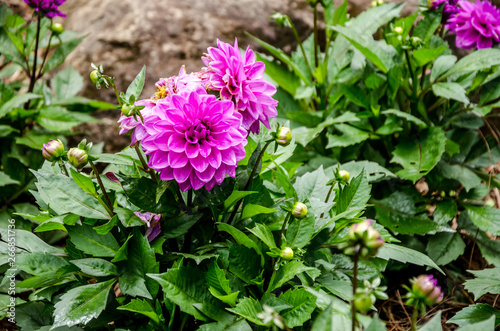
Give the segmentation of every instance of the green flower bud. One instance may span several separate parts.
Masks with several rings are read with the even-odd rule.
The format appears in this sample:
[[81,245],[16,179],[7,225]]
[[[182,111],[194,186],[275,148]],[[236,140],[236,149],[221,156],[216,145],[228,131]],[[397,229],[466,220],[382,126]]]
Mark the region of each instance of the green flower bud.
[[449,194],[450,197],[454,197],[456,195],[456,191],[452,190],[451,191],[450,189]]
[[340,170],[338,173],[337,178],[338,176],[338,180],[346,183],[348,182],[350,178],[350,174],[349,172],[344,170]]
[[84,167],[88,162],[88,153],[84,149],[76,148],[71,148],[68,152],[67,154],[68,160],[75,168],[80,169]]
[[374,1],[371,1],[371,7],[376,7],[378,4],[376,0],[372,0]]
[[397,35],[401,35],[403,32],[403,28],[398,26],[394,28],[394,33],[399,34]]
[[129,116],[133,115],[135,111],[135,107],[133,105],[123,104],[121,111],[125,116]]
[[488,207],[495,207],[495,204],[494,200],[490,199],[486,201],[485,205]]
[[289,247],[285,247],[280,253],[280,257],[284,259],[285,260],[291,260],[293,258],[294,254],[293,250]]
[[356,293],[354,300],[354,305],[357,311],[364,313],[367,313],[371,308],[373,304],[371,295],[365,292],[360,292],[362,293]]
[[384,4],[384,1],[382,0],[377,0],[378,5],[380,5]]
[[90,78],[93,83],[93,84],[97,84],[99,80],[100,76],[100,74],[98,70],[93,70],[90,74]]
[[288,146],[290,143],[292,139],[292,134],[291,130],[287,127],[282,127],[277,131],[276,136],[276,141],[279,145],[284,146]]
[[292,211],[292,215],[296,218],[301,219],[305,218],[307,215],[307,207],[304,203],[300,202],[297,202],[293,207]]
[[358,252],[360,258],[365,258],[376,255],[378,250],[385,242],[378,231],[372,227],[373,220],[366,220],[352,225],[348,233],[347,242],[341,244],[339,247],[344,250],[344,254],[348,255],[352,255]]
[[50,28],[51,31],[55,34],[60,34],[64,32],[64,29],[62,24],[58,23],[53,23]]
[[59,140],[54,140],[50,139],[50,140],[47,144],[43,144],[42,153],[43,157],[47,160],[50,161],[54,161],[64,155],[65,151],[65,149],[63,143],[58,139]]

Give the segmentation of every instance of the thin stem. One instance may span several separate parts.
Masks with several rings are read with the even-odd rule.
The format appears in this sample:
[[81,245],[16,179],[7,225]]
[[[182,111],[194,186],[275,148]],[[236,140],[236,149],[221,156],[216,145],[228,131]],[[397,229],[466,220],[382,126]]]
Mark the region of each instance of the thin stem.
[[189,191],[188,189],[187,202],[188,213],[190,214],[191,213],[193,202],[192,204],[193,196],[193,190],[191,189]]
[[53,38],[54,33],[52,32],[49,38],[47,49],[46,49],[42,63],[38,74],[37,79],[39,79],[43,76],[43,72],[44,66],[46,62],[46,60],[50,51],[52,36]]
[[141,163],[145,171],[149,173],[152,179],[156,182],[158,182],[157,176],[155,171],[149,167],[145,159],[143,158],[141,148],[140,150],[140,146],[137,142],[134,147],[137,153]]
[[[243,191],[247,191],[250,186],[252,179],[255,174],[261,160],[265,152],[265,151],[271,142],[272,141],[268,141],[263,148],[260,153],[255,163],[251,173],[243,190]],[[242,202],[241,198],[236,204],[229,218],[227,223],[232,224],[232,223],[237,212]]]
[[315,69],[318,65],[318,49],[319,45],[318,40],[318,34],[317,23],[318,19],[317,10],[317,6],[315,3],[313,10],[313,20],[314,24],[313,28],[314,38],[314,49]]
[[281,247],[282,242],[282,238],[288,222],[291,216],[291,212],[289,212],[285,218],[283,222],[282,229],[281,227],[280,235],[278,239],[278,243],[277,246],[278,248]]
[[[38,51],[40,34],[41,24],[41,18],[42,17],[38,16],[37,25],[36,37],[34,55],[33,65],[32,72],[30,79],[30,83],[27,94],[33,92],[34,88],[37,78],[36,74],[37,60],[37,55]],[[24,109],[28,109],[30,101],[27,101],[24,106]]]
[[[333,190],[334,186],[336,182],[334,181],[331,186],[325,200],[325,204],[329,202],[328,201]],[[323,212],[320,217],[321,218],[323,218],[324,214]]]
[[290,26],[295,38],[297,41],[299,48],[300,48],[304,58],[305,62],[306,65],[310,72],[311,76],[313,76],[313,74],[312,69],[310,65],[304,49],[303,46],[302,42],[298,33],[295,27],[291,21],[292,20],[288,19]]
[[59,165],[60,169],[64,172],[67,177],[69,177],[69,174],[64,164],[63,163],[59,163]]
[[261,160],[267,148],[271,142],[272,141],[268,141],[263,148],[260,153],[252,170],[251,175],[250,175],[244,188],[244,191],[248,190],[248,188],[249,188],[254,175],[255,175],[256,171]]
[[113,205],[107,193],[100,177],[100,175],[97,169],[92,161],[89,161],[89,163],[95,175],[104,197],[106,201],[106,203],[110,210],[108,210],[108,214],[111,210],[110,216],[113,216],[113,212],[111,211],[113,207]]
[[121,107],[122,103],[122,102],[120,98],[119,93],[114,82],[114,79],[112,78],[111,77],[110,82],[111,84],[115,93],[118,103]]
[[358,259],[359,257],[358,252],[358,248],[356,248],[355,253],[353,258],[354,266],[353,270],[352,287],[353,288],[352,295],[351,307],[352,327],[352,331],[355,331],[357,323],[356,310],[354,302],[357,286],[358,265]]
[[96,195],[95,197],[99,202],[106,210],[111,217],[115,216],[114,215],[113,211],[110,208],[99,196],[100,195]]
[[416,331],[416,327],[418,315],[418,310],[417,306],[415,306],[412,315],[411,326],[410,331]]

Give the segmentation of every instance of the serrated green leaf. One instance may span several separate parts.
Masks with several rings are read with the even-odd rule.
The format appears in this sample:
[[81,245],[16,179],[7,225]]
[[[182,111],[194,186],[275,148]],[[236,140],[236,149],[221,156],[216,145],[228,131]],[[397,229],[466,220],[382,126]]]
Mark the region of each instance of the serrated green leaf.
[[408,113],[399,110],[393,109],[389,109],[381,112],[383,114],[387,114],[394,115],[398,117],[403,118],[409,121],[414,123],[423,129],[427,127],[427,124],[423,121],[416,117]]
[[81,189],[74,181],[74,180],[63,175],[52,174],[32,171],[38,180],[36,184],[39,190],[41,198],[52,208],[57,211],[63,211],[58,214],[71,213],[86,217],[98,219],[111,219],[102,205],[93,197]]
[[351,146],[362,142],[366,140],[370,137],[370,134],[367,132],[350,125],[346,124],[338,124],[334,127],[343,134],[341,135],[334,135],[327,133],[328,142],[325,148],[344,147]]
[[227,310],[236,314],[258,325],[265,326],[262,320],[257,315],[263,311],[262,307],[259,302],[254,299],[250,297],[245,297],[239,302],[235,308],[228,308]]
[[148,276],[160,284],[166,297],[178,306],[184,312],[189,314],[202,321],[208,321],[207,317],[192,305],[197,304],[212,305],[214,309],[218,309],[217,304],[209,292],[205,281],[203,272],[201,270],[188,266],[186,267],[182,266],[176,269],[171,269],[165,273],[161,274],[148,274]]
[[423,266],[428,266],[433,268],[444,274],[440,267],[426,255],[412,249],[397,245],[388,243],[385,243],[379,250],[376,257],[386,260],[394,260],[405,263],[410,263]]
[[470,292],[473,293],[477,301],[483,295],[487,293],[496,294],[500,294],[500,267],[495,268],[490,268],[482,270],[469,270],[468,272],[472,273],[477,278],[467,280],[464,284],[465,289]]
[[477,206],[468,205],[464,204],[466,210],[468,215],[474,224],[482,230],[496,236],[500,235],[500,210],[496,208]]
[[289,304],[292,305],[293,308],[286,309],[279,313],[284,318],[287,325],[292,328],[302,326],[307,320],[311,319],[311,315],[316,307],[316,299],[314,295],[313,295],[303,288],[295,288],[297,289],[292,289],[280,295],[279,299],[280,299]]
[[72,177],[81,189],[90,194],[94,196],[96,195],[96,190],[93,182],[92,179],[76,171],[72,168],[70,168],[71,174]]
[[491,67],[500,64],[500,50],[492,48],[488,49],[483,49],[477,50],[462,58],[448,70],[444,74],[442,78],[448,77],[455,74],[483,70]]
[[52,55],[48,58],[43,69],[44,73],[48,72],[56,68],[64,62],[64,61],[71,52],[83,41],[84,37],[76,38],[68,41],[61,44]]
[[106,235],[99,235],[90,225],[84,224],[85,225],[68,227],[68,231],[70,235],[70,239],[75,245],[79,249],[88,254],[99,257],[114,257],[119,247],[118,243],[111,233],[107,233]]
[[95,258],[85,258],[87,259],[75,260],[69,261],[78,267],[79,267],[82,272],[92,276],[99,277],[103,277],[115,275],[118,275],[118,268],[113,264],[103,259]]
[[231,194],[224,202],[224,208],[227,209],[228,209],[232,206],[238,201],[247,196],[252,194],[259,193],[255,191],[238,191],[236,190],[231,193]]
[[57,277],[58,271],[64,267],[69,265],[63,258],[49,254],[35,252],[33,253],[25,253],[21,254],[16,257],[16,267],[26,272],[35,276],[50,277]]
[[340,189],[339,196],[337,203],[336,213],[339,214],[352,210],[353,212],[344,216],[347,218],[351,216],[354,216],[359,213],[359,209],[365,208],[366,204],[370,197],[371,188],[365,175],[363,170],[357,177],[352,179],[346,186]]
[[108,295],[112,286],[116,281],[116,279],[112,279],[105,282],[81,286],[72,289],[65,293],[55,305],[53,328],[64,326],[70,327],[77,324],[84,325],[88,323],[93,319],[98,317],[105,308],[106,306]]
[[461,255],[463,254],[466,246],[459,233],[453,233],[441,232],[443,233],[438,233],[430,237],[427,246],[426,251],[431,259],[438,265],[445,265],[457,259]]
[[[49,245],[37,236],[29,231],[24,230],[20,229],[16,229],[15,233],[16,235],[16,246],[23,249],[27,250],[28,252],[35,253],[58,254],[64,254],[64,250],[58,247]],[[4,241],[8,242],[8,230],[6,229],[0,228],[0,235]]]
[[308,267],[304,266],[302,261],[292,260],[287,263],[279,268],[277,272],[272,275],[267,291],[268,293],[280,287],[284,284],[292,279],[299,274],[306,270]]
[[445,150],[445,145],[446,137],[442,128],[438,127],[431,127],[421,135],[420,139],[413,139],[401,141],[395,148],[391,162],[396,162],[403,166],[403,169],[396,173],[402,178],[410,180],[414,183],[433,169],[436,164],[440,161],[441,157]]
[[257,223],[254,228],[250,229],[246,228],[256,236],[270,248],[276,247],[276,244],[274,240],[274,237],[271,231],[266,225],[259,223]]
[[460,84],[451,82],[442,82],[432,85],[432,89],[435,95],[447,99],[451,99],[459,101],[466,105],[470,102],[466,95],[466,91]]
[[128,304],[121,306],[117,307],[117,310],[122,310],[129,311],[141,314],[151,319],[155,323],[160,326],[160,321],[158,316],[152,307],[143,299],[134,299],[132,300]]
[[33,99],[37,99],[42,97],[43,96],[32,93],[23,93],[25,94],[20,94],[15,96],[0,106],[0,118],[2,118],[14,108],[24,104],[26,102]]
[[442,331],[441,313],[443,312],[439,311],[428,321],[428,322],[419,329],[417,330],[422,331]]
[[125,294],[134,297],[140,296],[151,300],[153,299],[147,288],[145,279],[136,273],[131,271],[126,271],[119,279],[119,283],[121,291]]
[[127,90],[125,94],[125,99],[128,100],[131,96],[135,96],[135,100],[138,100],[142,91],[143,87],[144,87],[145,79],[146,66],[143,66],[143,67],[139,73],[131,83],[127,89]]
[[248,203],[249,204],[246,204],[242,212],[241,220],[242,219],[244,219],[253,217],[257,215],[264,214],[269,214],[273,213],[277,211],[277,209],[264,207],[264,206],[257,205]]
[[61,100],[72,97],[79,93],[83,87],[83,78],[71,65],[64,69],[58,72],[51,81],[51,86],[54,91],[56,98]]
[[415,62],[419,68],[427,64],[437,58],[441,53],[447,49],[447,47],[441,46],[441,47],[429,49],[430,48],[424,48],[418,49],[413,51],[413,55]]
[[[242,245],[248,248],[253,249],[260,255],[262,255],[262,252],[255,242],[251,240],[248,236],[241,231],[232,226],[228,224],[223,223],[219,223],[217,226],[219,231],[224,231],[230,234],[238,244]],[[263,259],[262,262],[263,264]]]
[[[475,330],[493,331],[495,326],[500,325],[500,310],[497,309],[489,305],[490,304],[479,303],[464,308],[455,314],[452,318],[447,321],[447,323],[453,323],[461,326],[460,330],[477,331]],[[491,327],[484,327],[487,325]],[[482,325],[484,322],[486,325]]]
[[308,244],[312,236],[314,230],[315,222],[315,216],[318,217],[321,215],[313,215],[309,210],[307,217],[303,218],[304,219],[292,218],[289,222],[288,227],[285,234],[287,245],[290,247],[294,247],[301,248]]

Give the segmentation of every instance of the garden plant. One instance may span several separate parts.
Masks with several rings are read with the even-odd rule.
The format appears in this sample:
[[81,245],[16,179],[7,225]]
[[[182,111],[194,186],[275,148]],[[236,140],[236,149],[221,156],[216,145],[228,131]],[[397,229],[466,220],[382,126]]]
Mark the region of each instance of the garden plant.
[[[374,330],[495,330],[500,324],[500,310],[496,308],[500,287],[500,233],[499,192],[500,132],[494,122],[500,101],[500,10],[488,1],[446,0],[422,1],[417,12],[405,17],[400,14],[404,5],[374,1],[371,8],[352,19],[347,12],[347,1],[336,7],[332,1],[308,0],[314,25],[312,34],[303,40],[290,17],[276,12],[271,18],[297,38],[297,49],[289,54],[251,35],[263,50],[258,53],[235,40],[217,40],[200,59],[200,71],[189,73],[183,65],[176,76],[158,78],[154,95],[143,95],[147,66],[140,68],[133,82],[118,82],[103,64],[89,64],[89,80],[99,89],[112,89],[117,97],[115,105],[78,96],[84,80],[70,65],[53,73],[83,39],[52,21],[64,0],[25,0],[33,9],[33,19],[27,22],[4,5],[0,5],[0,147],[2,152],[0,167],[0,308],[1,328],[27,330]],[[100,109],[115,109],[121,134],[130,136],[130,146],[114,154],[104,152],[85,139],[70,146],[73,126],[96,119],[88,113]],[[469,49],[465,56],[456,49]]]

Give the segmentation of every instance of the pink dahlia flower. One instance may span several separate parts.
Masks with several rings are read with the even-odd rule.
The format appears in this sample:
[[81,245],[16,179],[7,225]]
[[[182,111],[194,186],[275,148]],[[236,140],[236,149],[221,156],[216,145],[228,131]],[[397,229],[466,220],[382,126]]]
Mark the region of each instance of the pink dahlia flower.
[[273,99],[276,89],[274,86],[263,78],[265,67],[264,63],[260,61],[255,61],[255,53],[248,47],[243,56],[241,55],[236,39],[234,46],[217,40],[218,48],[208,47],[208,54],[202,59],[206,67],[202,72],[203,77],[208,89],[219,91],[221,99],[229,100],[233,101],[237,110],[243,115],[243,127],[247,130],[255,133],[259,133],[259,121],[263,123],[267,128],[270,128],[269,119],[277,116],[277,101]]
[[57,16],[66,17],[66,15],[60,11],[58,7],[63,4],[67,0],[24,0],[24,2],[41,14],[49,18],[52,18]]
[[449,19],[450,18],[455,15],[458,11],[459,10],[457,6],[458,0],[433,0],[430,2],[431,10],[435,10],[439,8],[440,6],[444,4],[442,14],[442,23],[447,23]]
[[[182,66],[178,75],[173,77],[160,79],[155,85],[157,89],[155,93],[151,98],[137,101],[134,105],[137,106],[145,106],[140,112],[144,120],[151,115],[155,113],[155,109],[157,102],[170,102],[172,95],[185,91],[204,90],[201,80],[196,73],[187,74],[184,66]],[[134,145],[137,141],[141,141],[147,134],[144,126],[139,116],[126,116],[122,114],[118,122],[120,125],[120,135],[132,130],[134,130],[131,136],[131,145]]]
[[466,49],[476,47],[479,49],[491,48],[494,42],[500,42],[500,10],[488,1],[486,0],[473,3],[463,0],[458,1],[458,10],[455,16],[450,18],[446,27],[452,32],[456,34],[456,43],[457,47]]
[[204,187],[208,190],[212,189],[215,184],[220,185],[227,174],[234,178],[237,162],[245,157],[246,132],[242,127],[242,115],[234,109],[233,103],[227,100],[217,100],[214,95],[210,95],[203,91],[184,92],[172,96],[170,102],[157,102],[155,113],[145,120],[145,127],[149,135],[140,142],[150,157],[149,167],[158,171],[162,180],[176,180],[183,192],[192,188],[196,190]]

